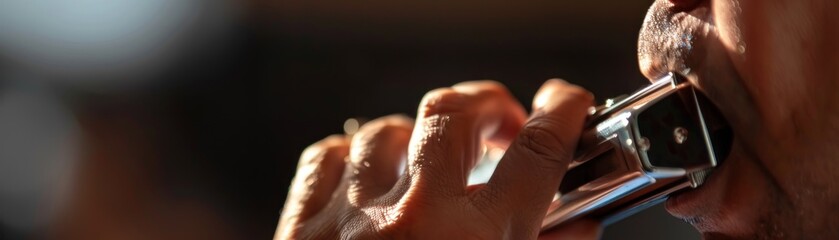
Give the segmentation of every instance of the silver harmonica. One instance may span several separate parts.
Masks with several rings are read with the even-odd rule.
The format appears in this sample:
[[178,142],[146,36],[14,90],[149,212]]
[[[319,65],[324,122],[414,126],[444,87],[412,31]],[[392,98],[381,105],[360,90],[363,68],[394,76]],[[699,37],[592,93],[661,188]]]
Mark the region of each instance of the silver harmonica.
[[666,199],[668,195],[683,189],[695,188],[701,185],[727,152],[731,141],[731,131],[715,107],[680,74],[671,73],[646,87],[626,97],[608,100],[606,104],[592,109],[585,129],[578,145],[578,150],[550,206],[542,224],[542,229],[546,230],[572,220],[583,217],[597,219],[607,225]]

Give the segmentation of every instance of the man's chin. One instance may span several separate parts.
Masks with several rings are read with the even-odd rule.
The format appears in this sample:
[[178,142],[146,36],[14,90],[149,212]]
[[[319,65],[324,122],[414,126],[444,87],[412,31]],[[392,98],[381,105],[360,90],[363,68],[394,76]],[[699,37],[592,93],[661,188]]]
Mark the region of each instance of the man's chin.
[[671,195],[665,204],[667,211],[675,217],[682,219],[691,224],[699,231],[703,233],[706,239],[732,239],[751,236],[761,235],[767,225],[778,224],[766,213],[767,209],[778,203],[772,200],[777,193],[767,190],[768,186],[758,164],[759,160],[753,158],[744,151],[743,145],[737,143],[736,138],[730,154],[721,163],[708,178],[703,185],[695,189],[691,189]]
[[726,162],[732,159],[726,159],[708,178],[703,185],[695,189],[687,189],[681,192],[671,195],[666,202],[665,205],[668,212],[675,217],[687,220],[696,219],[704,216],[717,207],[719,194],[723,191],[724,185],[724,176],[728,170]]
[[[729,154],[725,156],[719,156],[720,163],[702,185],[694,189],[687,189],[672,195],[666,201],[665,206],[668,212],[675,217],[682,219],[691,224],[701,232],[724,232],[731,226],[718,226],[722,223],[726,223],[736,225],[741,225],[730,221],[734,217],[726,215],[737,213],[731,212],[733,206],[739,206],[739,204],[734,202],[726,202],[726,196],[730,197],[731,188],[740,186],[729,184],[730,181],[734,181],[740,173],[737,168],[742,166],[744,159],[742,154],[742,149],[737,149],[742,145],[734,144]],[[720,234],[713,234],[717,236]]]

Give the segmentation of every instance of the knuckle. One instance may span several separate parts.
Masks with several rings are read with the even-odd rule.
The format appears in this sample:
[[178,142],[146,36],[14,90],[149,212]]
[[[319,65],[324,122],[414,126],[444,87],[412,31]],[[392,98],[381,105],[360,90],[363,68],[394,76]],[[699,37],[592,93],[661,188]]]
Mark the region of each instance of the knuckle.
[[332,135],[307,147],[300,156],[300,163],[305,164],[318,163],[325,160],[342,159],[348,154],[348,144],[346,138],[342,135],[336,135]]
[[363,125],[357,134],[363,138],[388,138],[392,136],[396,136],[401,134],[410,133],[413,124],[410,119],[402,115],[390,115],[392,116],[381,117]]
[[420,117],[425,117],[437,115],[446,115],[456,113],[473,113],[475,106],[495,100],[506,98],[512,98],[512,96],[504,85],[499,82],[490,80],[481,80],[479,81],[472,81],[460,83],[455,85],[450,88],[442,88],[430,91],[424,97],[420,109]]
[[594,101],[594,95],[589,91],[579,86],[574,85],[570,85],[564,90],[566,98],[571,101],[575,103],[586,104],[591,105]]
[[424,96],[420,108],[420,117],[427,117],[437,115],[445,115],[445,114],[461,112],[465,110],[465,106],[468,101],[468,97],[467,95],[454,90],[450,88],[440,88],[429,92]]
[[507,88],[501,83],[497,81],[493,80],[476,80],[474,81],[468,81],[459,83],[453,86],[452,88],[458,91],[467,92],[486,92],[505,93]]
[[496,81],[488,80],[482,80],[480,81],[473,81],[460,83],[455,85],[450,88],[442,88],[430,91],[424,97],[420,109],[420,117],[426,117],[436,115],[446,115],[454,113],[472,113],[473,107],[494,100],[506,98],[512,98],[512,96],[503,84]]
[[576,143],[570,143],[561,136],[561,130],[568,128],[567,124],[563,124],[560,120],[546,117],[540,117],[528,123],[523,129],[520,135],[519,141],[524,150],[528,153],[539,159],[546,160],[547,164],[554,165],[558,163],[563,163],[568,162],[571,156],[571,151]]
[[393,161],[387,157],[383,157],[382,153],[391,152],[396,148],[403,147],[403,144],[407,145],[412,133],[412,124],[409,119],[403,116],[387,116],[372,121],[364,125],[352,138],[350,152],[350,161],[358,167],[358,164],[362,164],[366,161]]
[[476,98],[489,98],[508,97],[512,98],[512,94],[510,94],[506,87],[502,83],[492,80],[481,80],[477,81],[473,81],[465,82],[457,84],[452,87],[455,91],[472,96]]

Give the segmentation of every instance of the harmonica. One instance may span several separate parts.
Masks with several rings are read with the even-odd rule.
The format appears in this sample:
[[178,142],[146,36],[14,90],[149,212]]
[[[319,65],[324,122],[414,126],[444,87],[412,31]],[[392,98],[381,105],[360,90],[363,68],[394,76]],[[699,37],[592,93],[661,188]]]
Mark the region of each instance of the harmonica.
[[607,225],[664,200],[671,194],[682,190],[700,186],[727,153],[731,142],[731,131],[717,110],[708,99],[682,76],[676,73],[670,73],[646,87],[627,96],[609,100],[603,105],[592,108],[574,157],[550,205],[542,224],[543,231],[579,218],[594,218]]

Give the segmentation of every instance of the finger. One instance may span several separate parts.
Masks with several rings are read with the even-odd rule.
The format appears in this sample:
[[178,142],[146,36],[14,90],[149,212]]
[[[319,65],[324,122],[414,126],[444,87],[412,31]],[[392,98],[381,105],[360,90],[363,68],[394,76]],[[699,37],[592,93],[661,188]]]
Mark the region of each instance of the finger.
[[499,142],[511,137],[524,122],[525,114],[522,106],[516,102],[506,89],[500,83],[488,81],[476,81],[463,83],[447,88],[430,91],[423,99],[418,112],[418,117],[409,146],[409,176],[413,179],[410,186],[420,193],[432,191],[439,196],[464,193],[469,172],[477,160],[481,139],[494,139]]
[[[519,102],[515,99],[503,85],[494,81],[470,81],[457,84],[451,88],[461,93],[473,95],[478,95],[488,93],[489,97],[497,97],[498,105],[502,108],[485,110],[482,111],[477,109],[479,117],[484,117],[489,119],[483,120],[487,123],[478,122],[476,123],[485,125],[476,126],[480,131],[482,142],[488,144],[506,149],[519,132],[526,119],[526,112]],[[487,104],[486,108],[492,108],[492,104]]]
[[540,240],[559,240],[563,239],[576,240],[595,239],[599,239],[602,231],[601,223],[591,220],[581,220],[567,224],[540,234],[538,238]]
[[314,215],[328,203],[333,193],[341,181],[345,165],[345,159],[349,152],[349,142],[344,135],[332,135],[310,146],[304,150],[299,162],[297,172],[292,182],[283,212],[281,217],[280,228],[291,223],[304,221]]
[[[491,201],[497,201],[504,212],[515,218],[511,220],[523,226],[539,226],[547,208],[559,185],[573,154],[587,115],[588,108],[593,105],[593,94],[579,87],[560,80],[553,79],[546,82],[537,93],[533,105],[534,112],[500,161],[493,175],[483,190],[491,192],[486,196],[495,196]],[[539,229],[523,229],[528,232]]]
[[350,177],[350,186],[348,192],[350,201],[354,204],[360,203],[380,196],[389,191],[397,181],[402,171],[406,157],[408,144],[413,126],[413,120],[398,114],[377,119],[367,123],[353,136],[350,153],[350,166],[353,173]]

